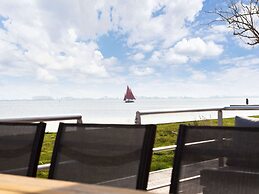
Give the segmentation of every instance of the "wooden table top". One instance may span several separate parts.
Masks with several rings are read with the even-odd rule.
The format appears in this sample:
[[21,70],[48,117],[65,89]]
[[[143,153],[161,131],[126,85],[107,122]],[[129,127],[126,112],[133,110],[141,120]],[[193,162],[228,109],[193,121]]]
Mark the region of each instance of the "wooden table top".
[[38,178],[34,178],[22,176],[10,175],[4,174],[0,174],[0,194],[31,194],[29,193],[38,194],[46,194],[44,193],[53,194],[79,194],[77,193],[84,194],[127,194],[143,194],[147,192],[134,190],[111,187],[94,185],[84,184],[73,182],[53,180],[44,179]]

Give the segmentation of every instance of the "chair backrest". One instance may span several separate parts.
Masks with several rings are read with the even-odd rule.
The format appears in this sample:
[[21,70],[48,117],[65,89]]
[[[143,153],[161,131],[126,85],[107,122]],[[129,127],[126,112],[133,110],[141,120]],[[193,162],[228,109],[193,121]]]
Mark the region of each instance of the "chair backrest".
[[146,190],[147,184],[152,154],[152,150],[154,142],[156,130],[156,125],[127,125],[105,124],[68,124],[60,123],[55,143],[49,174],[49,178],[54,179],[66,180],[87,183],[108,185],[111,186]]
[[258,118],[244,117],[236,116],[235,119],[235,126],[238,127],[259,127],[259,120]]
[[172,176],[170,189],[170,193],[186,193],[190,194],[197,193],[226,193],[230,194],[249,193],[258,193],[259,189],[259,128],[239,127],[195,126],[189,126],[181,125],[179,130],[177,142],[177,147],[175,151]]
[[46,123],[34,123],[36,124],[28,123],[0,123],[0,173],[4,173],[11,174],[28,176],[35,177],[36,175],[38,162],[39,162],[40,153],[45,131]]

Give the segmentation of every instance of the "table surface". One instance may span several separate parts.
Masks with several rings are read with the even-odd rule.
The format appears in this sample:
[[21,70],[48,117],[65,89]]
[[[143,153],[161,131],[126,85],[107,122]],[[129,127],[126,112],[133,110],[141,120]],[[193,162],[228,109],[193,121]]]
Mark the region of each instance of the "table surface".
[[142,194],[147,192],[134,190],[103,186],[87,184],[83,184],[74,182],[63,181],[43,179],[39,178],[34,178],[22,176],[10,175],[4,174],[0,174],[0,194],[27,194],[31,193],[36,194],[46,194],[44,193],[53,194],[76,194],[78,193],[91,194]]

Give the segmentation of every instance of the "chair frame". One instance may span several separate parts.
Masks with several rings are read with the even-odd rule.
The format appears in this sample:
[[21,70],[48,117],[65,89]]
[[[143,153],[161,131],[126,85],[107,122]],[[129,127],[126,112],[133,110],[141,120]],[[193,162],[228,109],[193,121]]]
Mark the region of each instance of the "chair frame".
[[181,161],[183,148],[184,147],[185,131],[186,126],[184,125],[180,125],[178,133],[177,141],[176,145],[177,145],[174,156],[174,160],[172,173],[171,177],[170,194],[173,193],[177,193],[180,170]]
[[117,124],[76,124],[64,123],[60,123],[59,125],[58,132],[56,138],[53,152],[51,162],[48,179],[54,179],[54,173],[57,161],[59,149],[60,149],[60,143],[62,136],[64,127],[69,126],[74,127],[72,126],[85,127],[114,127],[133,128],[131,127],[138,128],[143,128],[143,126],[145,126],[146,129],[143,143],[140,161],[139,168],[137,176],[137,180],[136,189],[144,190],[148,189],[147,188],[149,173],[153,151],[152,150],[154,144],[156,131],[156,125],[135,125]]
[[[0,127],[1,125],[20,126],[37,126],[36,131],[33,142],[32,147],[31,153],[28,166],[27,174],[26,176],[32,177],[36,177],[38,166],[40,155],[44,137],[46,125],[47,124],[43,122],[37,123],[25,123],[7,122],[0,122]],[[0,130],[1,132],[1,128]]]
[[[193,128],[198,128],[206,130],[215,129],[220,129],[223,127],[221,126],[196,126],[180,125],[178,133],[177,142],[177,146],[175,151],[173,167],[171,178],[170,192],[168,193],[172,194],[176,194],[178,190],[179,182],[180,169],[183,151],[185,144],[186,130],[189,130]],[[259,127],[238,127],[232,126],[234,127],[229,126],[225,126],[222,128],[235,131],[243,131],[258,132],[259,128]]]

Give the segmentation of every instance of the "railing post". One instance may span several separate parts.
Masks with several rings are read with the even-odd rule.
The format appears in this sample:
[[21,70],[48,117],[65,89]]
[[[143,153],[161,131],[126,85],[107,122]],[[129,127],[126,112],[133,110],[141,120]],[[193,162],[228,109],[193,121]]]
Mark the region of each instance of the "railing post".
[[218,126],[223,126],[223,114],[222,110],[218,110]]
[[141,116],[139,111],[137,111],[136,114],[135,119],[135,123],[136,125],[140,125],[141,123]]
[[83,123],[82,120],[82,115],[81,117],[77,119],[77,124],[82,124]]

